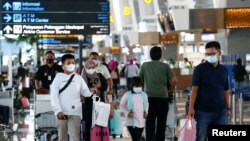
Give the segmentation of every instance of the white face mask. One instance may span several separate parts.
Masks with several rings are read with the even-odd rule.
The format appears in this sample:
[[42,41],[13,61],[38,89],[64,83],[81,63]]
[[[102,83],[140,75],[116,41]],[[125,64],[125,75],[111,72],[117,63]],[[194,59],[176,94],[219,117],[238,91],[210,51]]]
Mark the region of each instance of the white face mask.
[[215,55],[210,55],[212,56],[207,56],[206,59],[209,63],[213,64],[217,62],[218,60],[217,56]]
[[65,67],[68,72],[73,72],[75,69],[75,64],[71,64],[69,65],[68,65]]
[[142,87],[133,87],[133,91],[136,93],[141,93],[142,91]]
[[99,64],[99,60],[91,60],[96,64],[94,65],[98,65]]
[[95,73],[96,71],[96,69],[86,69],[86,73],[91,75]]

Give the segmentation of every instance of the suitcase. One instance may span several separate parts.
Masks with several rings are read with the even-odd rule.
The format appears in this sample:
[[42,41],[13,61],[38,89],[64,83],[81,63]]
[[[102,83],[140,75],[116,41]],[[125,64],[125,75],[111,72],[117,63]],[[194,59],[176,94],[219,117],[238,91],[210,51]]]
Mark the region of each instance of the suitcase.
[[108,127],[103,127],[95,125],[91,130],[91,141],[110,141],[109,132],[109,131]]
[[123,128],[123,122],[122,118],[120,114],[121,113],[119,109],[115,109],[114,111],[114,115],[112,119],[110,119],[110,132],[114,139],[116,136],[116,135],[120,135],[121,139],[122,138]]
[[36,115],[35,118],[35,122],[37,127],[36,128],[36,129],[45,128],[54,128],[58,127],[56,125],[56,119],[54,114],[55,113],[51,111],[49,112],[41,113]]
[[1,119],[0,123],[6,125],[8,125],[9,121],[10,112],[10,108],[7,106],[0,105],[0,113]]

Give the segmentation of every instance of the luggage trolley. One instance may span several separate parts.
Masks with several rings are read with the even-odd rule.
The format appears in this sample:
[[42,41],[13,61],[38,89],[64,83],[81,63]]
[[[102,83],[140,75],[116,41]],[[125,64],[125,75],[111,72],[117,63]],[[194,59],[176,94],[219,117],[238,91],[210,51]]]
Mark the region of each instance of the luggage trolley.
[[6,89],[3,88],[3,91],[0,92],[0,102],[2,106],[6,106],[10,109],[6,111],[9,111],[9,116],[8,123],[0,124],[0,127],[3,127],[3,133],[5,138],[8,138],[8,134],[6,133],[12,133],[16,131],[18,127],[18,124],[15,123],[14,118],[14,104],[15,92],[16,90],[14,88]]
[[34,110],[35,118],[34,122],[35,132],[35,139],[40,140],[43,138],[46,140],[45,138],[47,138],[47,133],[56,131],[56,121],[54,113],[51,105],[50,98],[50,94],[36,94],[35,90],[34,92]]

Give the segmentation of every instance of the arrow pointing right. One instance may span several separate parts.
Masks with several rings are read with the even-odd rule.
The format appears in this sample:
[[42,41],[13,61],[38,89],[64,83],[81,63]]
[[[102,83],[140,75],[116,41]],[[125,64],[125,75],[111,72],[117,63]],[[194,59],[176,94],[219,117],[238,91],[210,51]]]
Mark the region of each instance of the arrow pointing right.
[[5,7],[6,11],[10,11],[8,10],[12,7],[10,3],[6,2],[3,6],[4,9]]
[[6,14],[3,18],[5,20],[7,21],[5,22],[9,22],[12,18],[9,14]]
[[4,28],[4,32],[5,30],[7,34],[11,33],[9,32],[12,31],[12,28],[8,25]]

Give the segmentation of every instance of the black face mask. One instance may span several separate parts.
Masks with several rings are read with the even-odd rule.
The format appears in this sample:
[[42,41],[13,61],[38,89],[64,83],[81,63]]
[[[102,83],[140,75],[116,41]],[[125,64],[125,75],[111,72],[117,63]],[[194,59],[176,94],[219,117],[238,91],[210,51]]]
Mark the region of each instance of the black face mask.
[[54,63],[54,59],[46,59],[46,63],[49,64],[53,64]]

